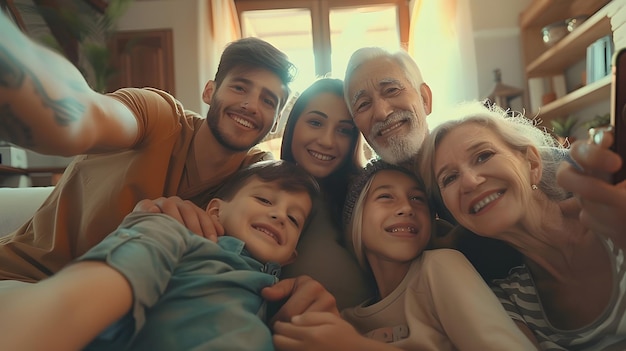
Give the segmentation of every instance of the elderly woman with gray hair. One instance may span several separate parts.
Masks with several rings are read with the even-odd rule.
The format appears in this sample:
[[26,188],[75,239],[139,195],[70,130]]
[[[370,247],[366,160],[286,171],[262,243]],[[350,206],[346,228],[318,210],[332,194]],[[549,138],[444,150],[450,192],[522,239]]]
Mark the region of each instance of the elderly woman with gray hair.
[[[492,281],[494,291],[509,314],[523,331],[543,350],[622,349],[626,348],[626,264],[623,257],[626,244],[623,226],[616,225],[626,214],[618,199],[623,198],[624,185],[616,186],[594,179],[569,157],[549,135],[535,126],[531,119],[476,102],[467,104],[451,114],[453,119],[433,128],[424,147],[421,165],[427,189],[442,213],[449,213],[458,224],[481,236],[503,241],[521,253],[523,264],[511,270],[506,278]],[[613,190],[602,204],[577,202],[569,192],[557,185],[557,169],[560,177],[575,192],[586,188],[571,183],[571,179],[584,179],[599,191]],[[590,165],[589,150],[614,163],[615,155],[594,145],[576,143],[571,154],[585,166]],[[601,204],[610,213],[613,226],[602,226],[588,218]],[[572,165],[560,165],[565,155]],[[583,200],[591,198],[586,189]]]

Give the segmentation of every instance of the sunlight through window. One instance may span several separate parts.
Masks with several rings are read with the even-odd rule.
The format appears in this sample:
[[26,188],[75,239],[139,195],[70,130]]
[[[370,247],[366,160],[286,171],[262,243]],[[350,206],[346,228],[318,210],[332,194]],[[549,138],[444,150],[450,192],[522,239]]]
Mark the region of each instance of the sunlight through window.
[[[343,79],[350,55],[358,48],[370,46],[379,46],[394,51],[401,48],[401,26],[398,19],[404,15],[408,24],[408,12],[404,6],[401,11],[399,3],[382,1],[378,4],[355,5],[356,2],[321,1],[314,6],[301,1],[288,2],[295,8],[283,8],[287,3],[272,5],[276,8],[260,8],[260,2],[241,1],[235,2],[242,7],[239,12],[243,37],[258,37],[272,44],[287,54],[298,70],[297,76],[291,87],[295,96],[307,87],[318,77],[325,75]],[[272,152],[278,159],[282,129],[290,109],[286,109],[281,120],[279,133],[267,137],[260,147]]]
[[356,7],[331,9],[329,16],[332,52],[331,57],[333,76],[343,77],[350,55],[358,48],[370,46],[379,46],[394,51],[400,49],[400,40],[397,20],[398,16],[396,5],[385,5],[384,6]]
[[258,37],[272,44],[287,54],[298,70],[296,78],[292,85],[292,91],[298,92],[307,87],[315,77],[315,57],[313,53],[313,39],[310,9],[295,8],[293,9],[261,10],[247,11],[242,13],[242,32],[244,37]]

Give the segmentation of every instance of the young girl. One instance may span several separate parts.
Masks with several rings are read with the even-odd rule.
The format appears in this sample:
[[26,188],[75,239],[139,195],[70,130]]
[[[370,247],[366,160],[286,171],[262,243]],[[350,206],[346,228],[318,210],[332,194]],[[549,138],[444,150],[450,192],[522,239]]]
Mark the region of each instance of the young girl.
[[[422,181],[405,169],[376,160],[368,166],[351,185],[344,211],[347,237],[361,266],[372,274],[376,281],[378,295],[356,307],[343,310],[341,315],[358,330],[358,334],[329,314],[306,313],[287,323],[276,323],[275,330],[281,337],[275,337],[275,345],[295,344],[294,349],[348,349],[352,345],[361,345],[359,349],[450,350],[531,350],[535,348],[510,319],[490,289],[461,253],[447,249],[425,251],[430,239],[434,215],[430,210]],[[366,341],[359,333],[371,339]],[[371,338],[377,341],[375,346]]]

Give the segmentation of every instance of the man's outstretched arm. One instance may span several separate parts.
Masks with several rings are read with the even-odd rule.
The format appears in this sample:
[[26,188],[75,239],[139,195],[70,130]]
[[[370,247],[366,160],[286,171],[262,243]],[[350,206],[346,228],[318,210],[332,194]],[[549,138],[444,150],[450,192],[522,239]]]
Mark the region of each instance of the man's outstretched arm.
[[0,92],[0,139],[5,140],[40,153],[68,156],[86,153],[93,153],[111,151],[130,147],[136,142],[138,131],[137,120],[129,109],[117,100],[98,93],[91,89],[77,68],[62,56],[36,43],[24,34],[0,10]]

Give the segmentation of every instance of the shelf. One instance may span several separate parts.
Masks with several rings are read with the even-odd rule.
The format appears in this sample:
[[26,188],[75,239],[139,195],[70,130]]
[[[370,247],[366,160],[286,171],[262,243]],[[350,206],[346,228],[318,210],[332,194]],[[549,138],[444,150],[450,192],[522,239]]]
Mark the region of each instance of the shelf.
[[542,120],[541,126],[549,126],[549,121],[555,119],[562,118],[572,113],[596,103],[606,100],[609,101],[610,97],[611,83],[611,74],[601,79],[571,92],[563,97],[541,107],[539,111],[532,114]]
[[53,167],[31,168],[27,169],[11,167],[10,166],[0,165],[0,175],[20,175],[39,174],[50,173],[55,174],[59,174],[65,172],[65,167]]
[[529,78],[562,74],[563,68],[570,66],[581,60],[585,59],[587,47],[600,38],[611,33],[611,23],[608,14],[611,10],[611,6],[605,6],[584,22],[577,28],[529,64],[526,66],[526,75]]
[[65,167],[46,167],[25,169],[12,167],[4,165],[0,165],[0,188],[5,187],[20,187],[43,186],[49,186],[56,185],[59,179],[65,170]]
[[11,175],[24,175],[28,174],[28,171],[24,169],[11,167],[2,165],[0,165],[0,175],[6,174]]
[[609,0],[534,0],[520,16],[520,26],[522,30],[532,27],[541,27],[572,16],[584,14],[590,14],[594,13],[608,3]]

